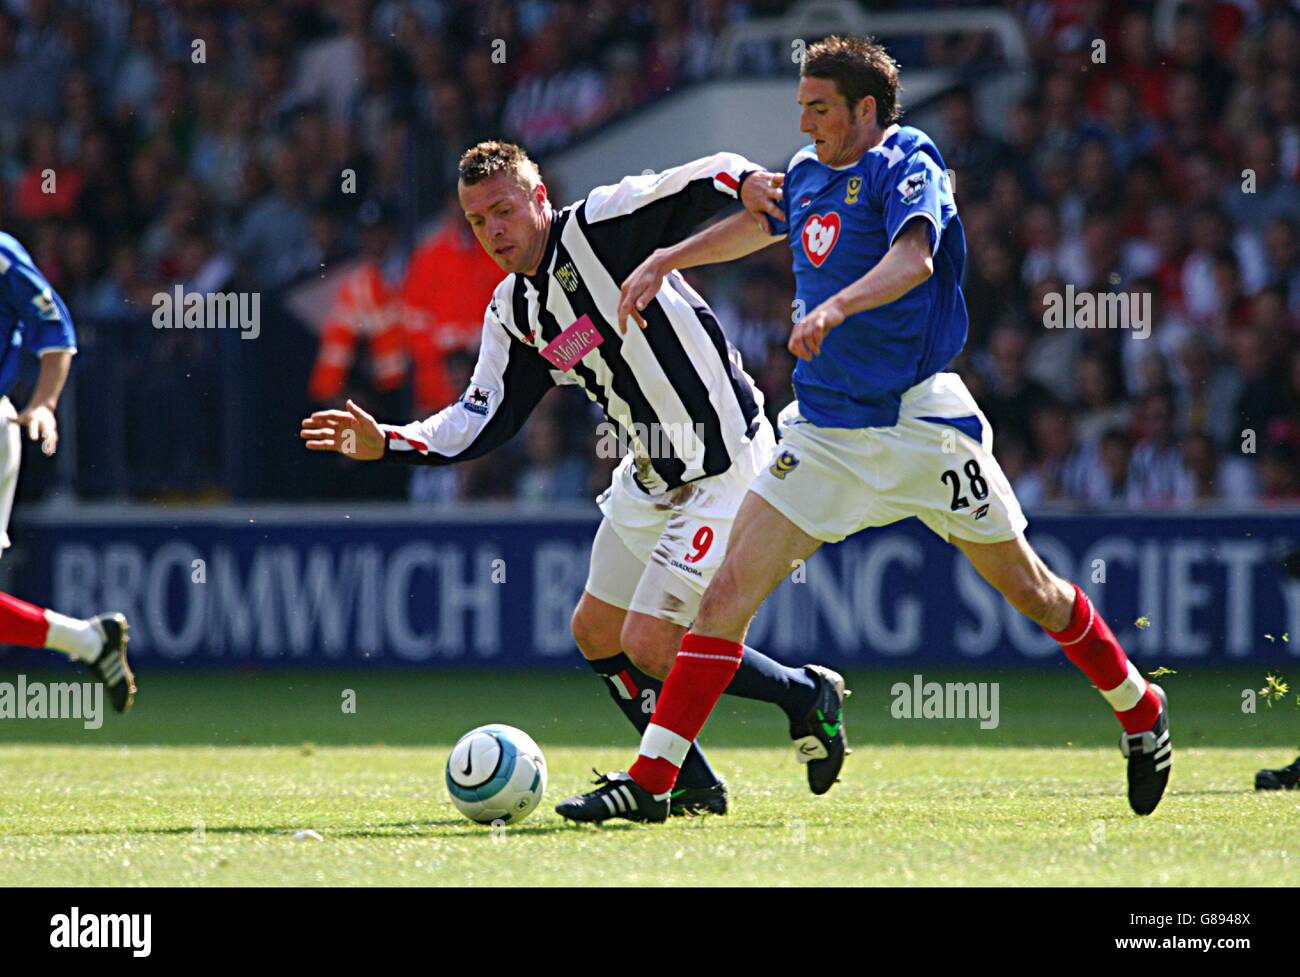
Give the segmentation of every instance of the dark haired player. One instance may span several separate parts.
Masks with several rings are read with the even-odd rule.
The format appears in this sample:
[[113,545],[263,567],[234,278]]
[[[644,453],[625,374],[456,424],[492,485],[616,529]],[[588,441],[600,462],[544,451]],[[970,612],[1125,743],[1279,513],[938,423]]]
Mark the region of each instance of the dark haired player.
[[[808,311],[794,327],[788,347],[799,360],[793,375],[797,398],[779,418],[783,439],[773,462],[757,477],[737,516],[726,558],[712,581],[669,676],[635,764],[594,791],[561,803],[556,810],[575,821],[600,821],[610,817],[663,821],[680,758],[699,732],[731,675],[752,651],[742,644],[749,623],[762,602],[788,573],[793,560],[808,558],[821,544],[913,516],[963,552],[987,581],[1059,642],[1065,654],[1098,688],[1123,725],[1130,807],[1140,815],[1155,810],[1168,781],[1171,756],[1164,692],[1142,678],[1082,589],[1052,573],[1024,539],[1026,519],[993,454],[991,426],[957,375],[943,370],[965,345],[968,317],[960,286],[966,255],[964,233],[941,154],[925,132],[898,123],[898,68],[883,47],[869,39],[832,37],[808,48],[798,88],[802,130],[813,141],[793,156],[784,177],[785,220],[773,220],[774,237],[747,215],[737,215],[651,257],[623,284],[623,310],[644,309],[663,276],[679,269],[739,258],[789,236],[799,304]],[[610,812],[604,798],[621,789],[635,799],[635,810]]]

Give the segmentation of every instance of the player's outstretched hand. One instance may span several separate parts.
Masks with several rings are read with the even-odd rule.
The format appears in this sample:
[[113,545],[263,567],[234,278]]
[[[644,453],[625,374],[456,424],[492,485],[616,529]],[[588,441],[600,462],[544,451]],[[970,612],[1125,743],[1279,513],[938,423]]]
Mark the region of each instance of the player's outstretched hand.
[[51,409],[44,405],[28,406],[15,418],[15,423],[27,430],[29,439],[33,441],[40,441],[43,454],[51,457],[57,449],[58,441],[58,429],[56,417]]
[[830,330],[844,321],[845,315],[839,304],[832,299],[818,306],[796,323],[788,344],[789,351],[799,359],[808,360],[820,353],[823,341]]
[[619,305],[617,311],[617,323],[621,335],[626,335],[627,323],[629,316],[637,322],[643,330],[648,326],[642,312],[657,294],[662,286],[664,279],[672,269],[667,266],[656,251],[647,258],[630,274],[621,287]]
[[308,450],[338,453],[357,460],[367,461],[379,459],[385,451],[385,436],[377,421],[352,400],[346,402],[347,410],[334,410],[318,411],[301,421],[300,437],[305,441]]
[[784,222],[785,215],[782,209],[784,173],[775,173],[763,170],[759,170],[748,174],[741,188],[740,198],[742,203],[766,234],[772,234],[771,226],[767,220],[768,215]]

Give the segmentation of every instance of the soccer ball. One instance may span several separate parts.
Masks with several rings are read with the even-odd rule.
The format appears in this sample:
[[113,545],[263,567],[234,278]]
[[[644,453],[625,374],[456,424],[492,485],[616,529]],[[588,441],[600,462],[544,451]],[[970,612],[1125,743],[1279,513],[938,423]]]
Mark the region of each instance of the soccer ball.
[[479,727],[467,733],[456,743],[447,761],[445,779],[453,804],[469,819],[486,825],[495,822],[514,823],[526,818],[538,805],[546,789],[547,773],[544,756],[534,740],[521,730],[507,725],[492,724]]

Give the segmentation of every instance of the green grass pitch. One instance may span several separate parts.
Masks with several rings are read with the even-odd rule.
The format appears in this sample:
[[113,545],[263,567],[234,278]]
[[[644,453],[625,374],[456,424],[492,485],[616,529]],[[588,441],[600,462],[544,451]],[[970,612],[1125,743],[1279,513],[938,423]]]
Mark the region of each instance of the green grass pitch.
[[[973,677],[1001,683],[1000,726],[982,731],[974,721],[892,719],[890,687],[912,672],[854,672],[846,718],[853,749],[841,784],[823,798],[810,796],[786,736],[783,717],[771,706],[726,698],[702,737],[710,758],[731,785],[733,809],[727,817],[674,819],[667,825],[570,826],[551,811],[555,801],[586,786],[592,768],[623,769],[634,756],[635,738],[595,677],[583,667],[557,672],[144,673],[136,711],[92,733],[74,722],[0,721],[0,885],[520,885],[901,884],[934,885],[1287,884],[1295,878],[1289,850],[1300,821],[1300,792],[1254,793],[1254,769],[1290,762],[1300,738],[1300,710],[1293,700],[1244,715],[1241,691],[1263,685],[1263,670],[1199,673],[1188,667],[1167,678],[1176,755],[1171,791],[1153,817],[1138,819],[1127,808],[1117,726],[1099,698],[1069,666],[1053,662],[1031,671],[986,672]],[[550,786],[541,808],[522,824],[497,832],[463,821],[446,798],[441,770],[452,741],[474,725],[494,721],[516,724],[538,739],[550,764]],[[973,673],[925,669],[926,681],[970,680]],[[300,829],[316,829],[324,841],[294,842]],[[342,712],[343,692],[356,693],[356,714]]]

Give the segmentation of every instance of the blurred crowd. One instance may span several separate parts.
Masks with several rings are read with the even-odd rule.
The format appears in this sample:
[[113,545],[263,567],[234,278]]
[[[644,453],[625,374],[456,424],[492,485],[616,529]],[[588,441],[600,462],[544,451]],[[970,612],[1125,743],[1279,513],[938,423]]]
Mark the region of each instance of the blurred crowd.
[[[115,0],[0,0],[0,224],[16,232],[83,315],[110,315],[178,280],[219,284],[237,274],[261,289],[284,285],[362,247],[366,201],[408,241],[439,215],[455,182],[455,161],[467,145],[506,134],[541,155],[592,127],[706,71],[711,45],[733,5],[726,0],[634,2],[630,0],[208,0],[180,3]],[[763,12],[765,4],[749,2],[745,10]]]
[[[939,144],[953,169],[971,257],[964,289],[971,316],[971,339],[958,367],[994,425],[997,454],[1027,509],[1053,502],[1092,506],[1126,504],[1156,509],[1219,501],[1300,502],[1300,19],[1290,3],[1206,1],[1180,5],[1166,37],[1159,37],[1150,12],[1135,4],[1065,2],[1035,5],[1034,32],[1041,75],[1033,96],[1014,105],[1004,139],[995,138],[980,125],[966,92],[945,98]],[[1066,294],[1067,284],[1079,291],[1150,296],[1150,321],[1135,329],[1045,329],[1044,302]]]
[[[726,0],[197,0],[180,4],[107,0],[0,0],[0,225],[20,238],[85,323],[148,311],[152,295],[179,282],[188,290],[282,289],[342,266],[320,337],[303,332],[315,362],[300,380],[306,401],[323,405],[353,394],[390,412],[427,413],[466,387],[484,302],[497,271],[466,233],[454,199],[455,158],[478,138],[507,136],[544,155],[616,116],[709,74],[714,46],[727,23],[782,11],[788,3]],[[1030,0],[1009,5],[1030,32],[1036,62],[1034,86],[1000,125],[967,87],[944,95],[932,134],[953,170],[970,253],[965,291],[972,321],[969,345],[956,365],[995,426],[997,453],[1027,509],[1052,504],[1164,508],[1206,501],[1300,501],[1300,22],[1293,4],[1274,0],[1184,2],[1167,32],[1158,32],[1154,4],[1091,0]],[[582,499],[602,489],[615,459],[598,457],[591,406],[574,390],[550,395],[513,445],[475,464],[416,472],[409,489],[416,498]],[[789,252],[778,246],[730,268],[691,271],[764,391],[772,417],[791,398]],[[1075,290],[1151,295],[1151,324],[1147,331],[1044,328],[1044,298]],[[166,400],[166,380],[205,361],[203,337],[179,332],[149,346],[137,382]],[[953,42],[942,49],[897,51],[904,68],[927,56],[974,65],[982,47]],[[342,478],[329,492],[408,490]],[[917,0],[886,5],[920,10],[962,4]]]

